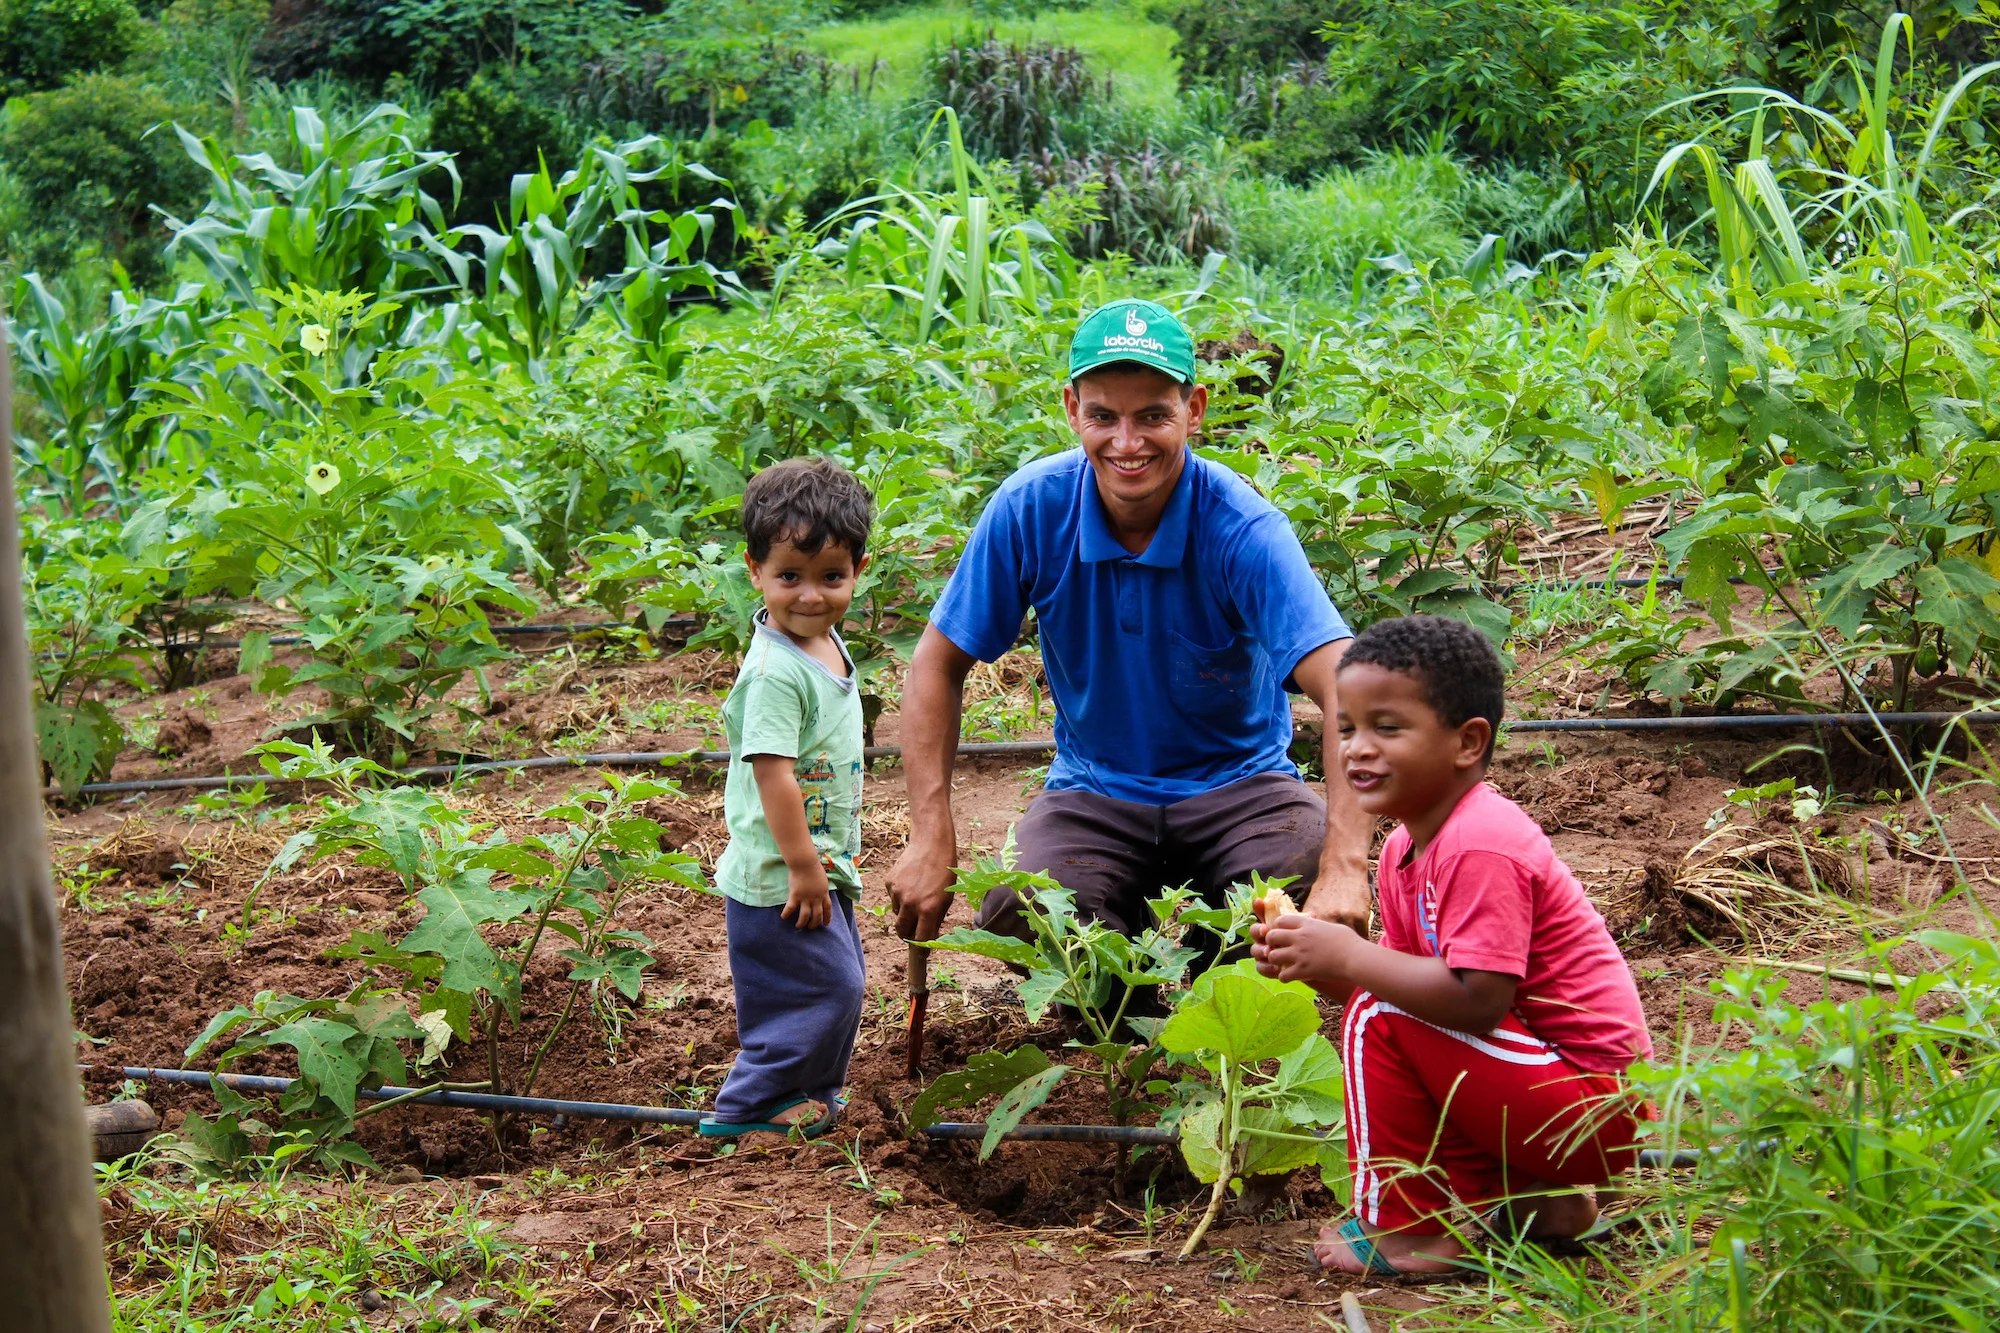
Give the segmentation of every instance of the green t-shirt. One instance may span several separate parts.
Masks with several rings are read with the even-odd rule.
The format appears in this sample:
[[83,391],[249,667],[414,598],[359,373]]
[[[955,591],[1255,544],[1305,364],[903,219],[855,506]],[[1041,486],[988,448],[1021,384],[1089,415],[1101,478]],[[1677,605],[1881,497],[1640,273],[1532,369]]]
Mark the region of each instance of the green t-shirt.
[[746,657],[722,711],[731,756],[723,805],[730,840],[716,868],[716,885],[725,896],[752,907],[783,906],[789,895],[789,872],[767,823],[750,756],[762,754],[793,757],[810,831],[833,890],[859,900],[861,884],[856,862],[861,849],[860,825],[864,735],[861,703],[850,656],[836,633],[834,639],[849,672],[839,677],[766,622],[760,611]]

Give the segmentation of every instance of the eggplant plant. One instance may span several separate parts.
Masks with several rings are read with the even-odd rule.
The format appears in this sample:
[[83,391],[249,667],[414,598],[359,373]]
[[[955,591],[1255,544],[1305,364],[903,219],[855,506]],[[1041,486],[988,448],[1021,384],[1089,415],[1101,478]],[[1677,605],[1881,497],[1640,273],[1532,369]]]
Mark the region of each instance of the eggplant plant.
[[[377,1086],[403,1070],[402,1055],[369,1044],[367,1059],[325,1057],[327,1022],[385,1039],[423,1039],[430,1064],[456,1040],[479,1049],[485,1079],[449,1086],[531,1095],[547,1057],[582,1010],[608,1011],[619,1000],[638,1000],[653,944],[643,933],[620,925],[620,910],[637,896],[663,887],[702,893],[707,887],[695,857],[661,849],[666,830],[639,812],[646,802],[679,794],[675,783],[605,774],[606,786],[538,812],[561,828],[512,841],[489,826],[474,824],[433,792],[415,787],[370,787],[387,772],[363,757],[336,758],[329,745],[276,742],[262,748],[262,763],[275,778],[328,782],[335,790],[318,820],[286,841],[263,880],[307,861],[351,850],[359,863],[393,869],[424,915],[400,940],[379,931],[358,931],[327,955],[359,964],[364,977],[347,1010],[321,1006],[302,1030],[295,1005],[219,1015],[188,1053],[191,1058],[224,1034],[239,1034],[223,1063],[273,1044],[294,1046],[312,1089],[295,1089],[279,1102],[280,1131],[316,1145],[344,1136],[353,1126],[355,1088]],[[545,940],[566,941],[554,952],[568,967],[562,1002],[522,1067],[509,1070],[502,1060],[502,1035],[523,1025],[527,976]],[[333,1043],[344,1048],[363,1039],[349,1034]],[[255,1132],[238,1122],[229,1134]]]

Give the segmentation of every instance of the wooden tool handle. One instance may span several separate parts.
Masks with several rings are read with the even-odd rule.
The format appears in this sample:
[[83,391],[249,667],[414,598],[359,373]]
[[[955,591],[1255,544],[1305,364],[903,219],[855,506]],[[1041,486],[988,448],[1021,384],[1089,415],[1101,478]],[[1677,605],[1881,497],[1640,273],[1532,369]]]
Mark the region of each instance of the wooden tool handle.
[[908,945],[908,961],[907,966],[909,990],[912,995],[929,992],[929,971],[932,950],[924,946],[913,942]]

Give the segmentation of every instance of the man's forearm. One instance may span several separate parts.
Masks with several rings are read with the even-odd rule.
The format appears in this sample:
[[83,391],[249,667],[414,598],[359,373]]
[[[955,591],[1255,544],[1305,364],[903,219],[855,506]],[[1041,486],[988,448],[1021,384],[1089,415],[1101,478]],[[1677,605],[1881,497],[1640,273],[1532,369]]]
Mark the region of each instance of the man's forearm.
[[951,806],[951,778],[962,720],[963,678],[954,679],[949,663],[940,661],[941,653],[927,652],[928,643],[920,646],[905,682],[901,710],[901,742],[913,839],[942,839],[947,846],[955,846],[955,827]]

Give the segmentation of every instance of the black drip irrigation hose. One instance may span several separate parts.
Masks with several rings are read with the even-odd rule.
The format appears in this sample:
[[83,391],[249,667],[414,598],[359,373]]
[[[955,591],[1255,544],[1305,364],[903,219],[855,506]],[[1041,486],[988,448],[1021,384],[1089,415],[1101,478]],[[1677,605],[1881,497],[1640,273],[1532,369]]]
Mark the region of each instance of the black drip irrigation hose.
[[[699,1125],[704,1113],[695,1110],[635,1105],[383,1086],[356,1090],[359,1098],[378,1101],[394,1100],[413,1105],[686,1126]],[[1139,1146],[1171,1146],[1179,1141],[1175,1131],[1149,1126],[1036,1124],[1018,1126],[999,1135],[1008,1141],[1115,1143]],[[210,1073],[206,1071],[141,1067],[115,1067],[115,1072],[125,1079],[197,1086],[212,1089],[217,1082],[237,1092],[284,1094],[296,1080],[278,1077]],[[1703,1154],[1692,1150],[1641,1150],[1638,1164],[1646,1168],[1691,1167],[1703,1161]],[[917,1130],[929,1138],[947,1140],[984,1140],[988,1129],[984,1123],[939,1122]],[[107,1074],[114,1071],[83,1065],[85,1073]]]
[[[664,767],[690,763],[716,765],[728,763],[730,756],[727,750],[697,750],[608,753],[430,765],[398,771],[390,776],[401,779],[456,779],[493,773],[565,768]],[[302,782],[310,779],[279,778],[266,774],[226,774],[217,776],[126,781],[86,784],[78,790],[86,796],[176,790],[210,790],[254,785]],[[958,747],[958,754],[978,758],[1036,756],[1053,752],[1053,740],[1015,742],[964,743]],[[900,746],[870,746],[863,752],[867,759],[900,758]],[[45,788],[46,797],[60,793],[58,787]]]
[[[495,635],[515,636],[551,634],[573,634],[596,630],[641,628],[633,622],[603,620],[599,621],[489,625]],[[241,648],[243,639],[208,639],[172,645],[148,642],[145,647],[159,651],[174,647],[188,650]],[[671,617],[661,622],[659,629],[688,629],[700,623],[698,617]],[[298,633],[269,636],[268,643],[272,646],[294,646],[307,642],[306,637]]]
[[[2000,712],[1908,712],[1797,714],[1755,714],[1678,717],[1594,717],[1523,720],[1502,724],[1505,733],[1640,733],[1816,730],[1894,726],[2000,725]],[[696,750],[605,753],[420,766],[391,774],[398,779],[462,779],[494,773],[567,768],[655,767],[682,764],[724,765],[730,758],[728,751]],[[163,791],[210,790],[305,781],[262,774],[226,774],[214,776],[86,783],[79,790],[83,796],[118,795]],[[956,754],[971,758],[1022,758],[1054,753],[1054,740],[960,743]],[[863,752],[868,760],[901,758],[901,746],[870,746]],[[56,797],[61,791],[53,786],[45,788],[44,797]]]

